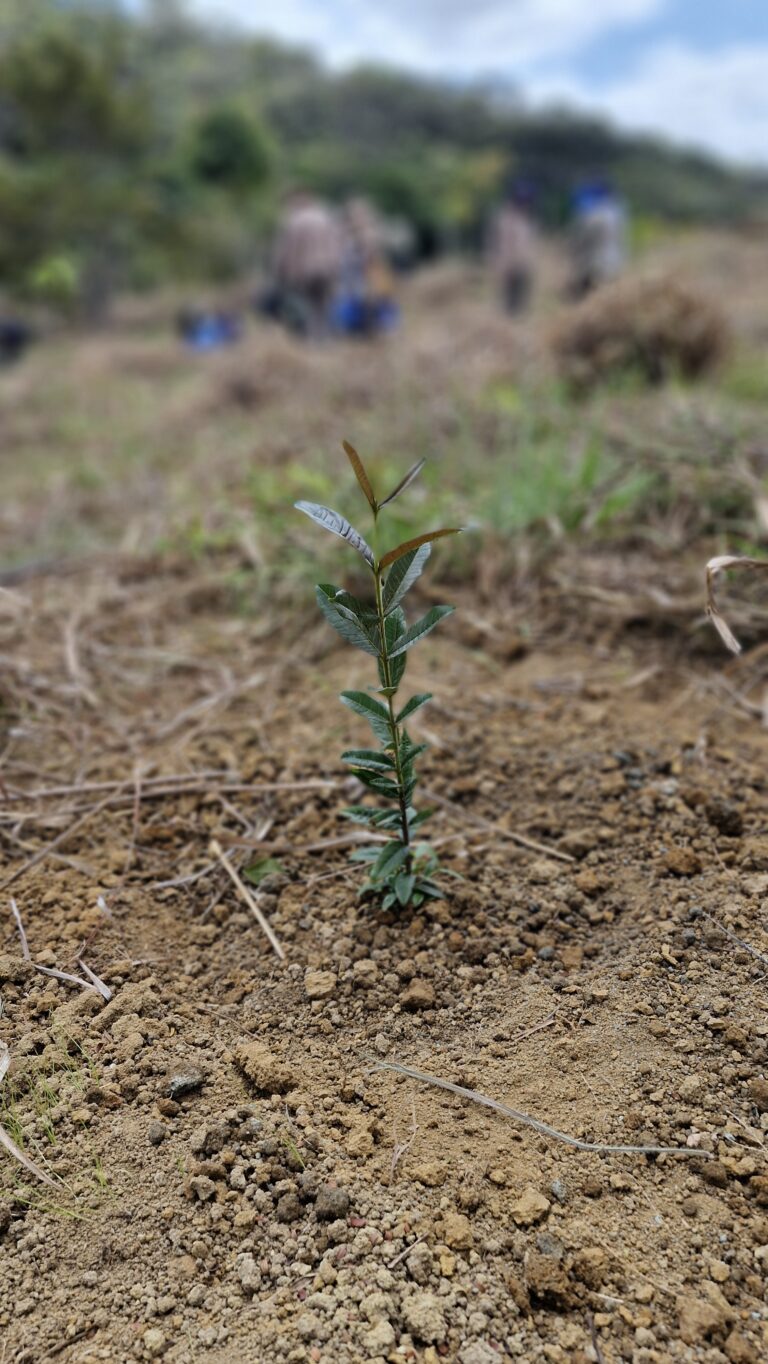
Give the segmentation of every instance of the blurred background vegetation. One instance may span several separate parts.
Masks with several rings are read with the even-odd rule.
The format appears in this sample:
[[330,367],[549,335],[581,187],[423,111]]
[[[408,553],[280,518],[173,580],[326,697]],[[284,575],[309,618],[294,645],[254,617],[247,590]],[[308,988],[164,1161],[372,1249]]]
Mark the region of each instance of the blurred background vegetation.
[[570,188],[583,175],[609,174],[634,207],[636,232],[646,241],[660,222],[742,223],[768,211],[768,175],[734,170],[703,154],[682,152],[650,138],[620,134],[594,119],[561,110],[532,114],[510,96],[479,87],[468,91],[371,66],[333,75],[310,52],[193,23],[177,0],[155,0],[133,15],[111,0],[5,0],[0,9],[0,290],[8,297],[39,301],[75,315],[99,316],[117,289],[147,289],[170,280],[233,278],[262,260],[283,192],[300,182],[334,198],[365,193],[385,212],[414,226],[419,256],[478,245],[489,208],[509,174],[524,173],[537,185],[539,214],[552,227],[565,220]]

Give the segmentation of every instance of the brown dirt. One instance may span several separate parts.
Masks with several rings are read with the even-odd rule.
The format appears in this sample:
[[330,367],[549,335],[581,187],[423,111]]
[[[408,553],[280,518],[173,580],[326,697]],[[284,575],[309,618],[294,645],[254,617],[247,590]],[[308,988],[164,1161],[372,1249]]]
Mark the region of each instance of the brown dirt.
[[[5,685],[0,966],[4,1034],[13,1058],[1,1118],[60,1183],[56,1191],[33,1184],[2,1154],[0,1306],[4,1362],[162,1360],[254,1364],[258,1361],[588,1361],[760,1361],[768,1351],[765,1279],[768,1239],[766,963],[721,931],[767,952],[768,844],[765,828],[765,731],[714,682],[722,664],[675,665],[653,640],[606,651],[544,642],[526,655],[508,618],[496,621],[492,648],[459,617],[413,661],[408,680],[436,693],[419,730],[431,743],[423,783],[444,799],[433,824],[446,863],[463,876],[428,913],[393,917],[360,904],[344,846],[306,854],[301,846],[348,833],[337,812],[349,795],[335,752],[361,733],[334,693],[367,677],[313,621],[293,651],[265,625],[233,615],[199,577],[102,579],[93,568],[67,579],[27,583],[2,600],[2,646],[13,663]],[[500,1099],[575,1136],[602,1143],[675,1145],[714,1157],[600,1155],[576,1151],[456,1096],[371,1068],[394,1059]],[[216,836],[240,867],[267,853],[281,864],[260,887],[260,902],[287,954],[281,966],[208,848]],[[15,895],[36,963],[77,973],[81,957],[113,990],[111,1003],[25,966],[7,903]],[[192,773],[189,789],[161,796],[153,779]],[[169,1098],[177,1076],[189,1077],[192,1091]],[[518,834],[572,859],[521,846]],[[37,798],[21,793],[63,786],[72,790]],[[116,793],[82,785],[123,781]]]

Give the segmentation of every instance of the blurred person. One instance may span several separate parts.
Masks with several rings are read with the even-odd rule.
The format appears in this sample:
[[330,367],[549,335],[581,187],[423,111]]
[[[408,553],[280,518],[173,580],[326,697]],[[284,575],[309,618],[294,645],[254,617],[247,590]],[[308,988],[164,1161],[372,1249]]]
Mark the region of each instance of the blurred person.
[[177,314],[176,327],[178,334],[189,348],[198,351],[208,351],[233,344],[240,339],[241,333],[240,319],[233,313],[225,311],[207,311],[190,308],[184,308]]
[[627,215],[625,205],[610,183],[604,180],[588,181],[578,187],[573,196],[571,240],[572,274],[570,290],[573,297],[581,298],[596,288],[620,275],[626,265],[627,255]]
[[277,231],[273,259],[273,274],[278,314],[293,330],[312,339],[320,339],[328,334],[331,303],[339,283],[342,264],[342,239],[334,211],[320,199],[308,191],[300,190],[290,194]]
[[516,181],[508,188],[504,201],[497,209],[491,221],[487,249],[488,263],[497,283],[498,291],[506,311],[512,314],[518,314],[526,310],[530,302],[533,280],[536,243],[536,232],[532,217],[533,191],[527,181]]
[[342,217],[342,265],[341,282],[333,313],[335,325],[342,332],[355,335],[371,336],[392,328],[397,321],[398,313],[394,297],[394,278],[387,256],[383,225],[375,209],[365,198],[357,197],[347,202]]
[[393,270],[401,274],[413,269],[416,263],[417,251],[417,236],[414,226],[405,216],[392,216],[380,219],[382,243],[386,258]]
[[25,323],[17,319],[9,317],[0,317],[0,365],[9,365],[19,360],[33,340],[33,334],[31,328]]

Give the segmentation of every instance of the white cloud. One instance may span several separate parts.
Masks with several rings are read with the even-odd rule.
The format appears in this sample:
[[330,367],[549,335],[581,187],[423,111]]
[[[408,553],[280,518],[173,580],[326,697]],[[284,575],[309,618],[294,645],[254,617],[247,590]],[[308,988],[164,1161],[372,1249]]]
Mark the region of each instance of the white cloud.
[[656,133],[748,163],[768,164],[768,44],[732,44],[707,53],[681,43],[658,44],[637,53],[634,68],[614,81],[588,83],[578,75],[580,58],[592,43],[664,13],[669,0],[376,0],[271,0],[189,0],[189,9],[201,16],[236,23],[315,49],[336,67],[367,59],[448,78],[484,78],[510,82],[536,102],[553,100],[602,113],[626,128]]
[[648,18],[662,9],[665,0],[600,0],[599,4],[583,0],[443,0],[379,0],[375,5],[365,0],[286,0],[267,5],[249,0],[192,0],[191,9],[198,14],[235,22],[320,49],[328,60],[340,64],[374,58],[436,74],[473,75],[490,70],[506,75],[522,75],[526,67],[574,55],[595,38],[615,28]]
[[598,89],[580,84],[569,76],[551,77],[528,88],[537,103],[554,99],[605,113],[623,127],[662,134],[681,143],[710,150],[742,162],[765,165],[768,160],[768,45],[734,45],[715,52],[697,52],[677,44],[664,44],[645,53],[632,74],[621,81]]

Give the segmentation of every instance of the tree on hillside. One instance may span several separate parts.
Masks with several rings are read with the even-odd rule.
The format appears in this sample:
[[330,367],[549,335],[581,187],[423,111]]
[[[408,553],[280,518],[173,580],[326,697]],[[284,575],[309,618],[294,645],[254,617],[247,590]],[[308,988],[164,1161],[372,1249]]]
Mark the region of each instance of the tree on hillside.
[[223,106],[213,109],[200,120],[195,130],[191,161],[193,173],[202,181],[217,188],[240,194],[257,189],[267,180],[271,165],[271,150],[264,129],[255,121],[238,108]]
[[121,259],[130,236],[148,208],[140,171],[152,147],[151,100],[138,71],[131,62],[123,26],[109,17],[78,32],[66,16],[49,22],[7,44],[0,53],[0,274],[11,285],[22,289],[40,277],[49,258],[68,258],[90,305],[96,309],[112,282],[119,278]]
[[710,157],[684,153],[653,139],[622,135],[596,119],[553,110],[531,114],[507,93],[453,86],[370,65],[339,74],[328,71],[311,52],[195,20],[183,0],[146,0],[138,10],[117,0],[0,0],[0,288],[74,295],[95,310],[114,287],[195,273],[207,275],[247,268],[274,215],[280,186],[303,182],[333,199],[366,193],[388,214],[410,220],[424,252],[475,243],[487,210],[510,174],[523,174],[538,186],[537,212],[553,226],[562,223],[574,181],[597,174],[610,174],[641,216],[735,222],[767,207],[768,177],[733,171]]
[[16,156],[83,154],[132,157],[146,148],[150,132],[147,108],[148,93],[136,72],[126,68],[122,33],[110,25],[103,29],[100,42],[92,48],[65,29],[52,28],[10,47],[0,60],[0,93],[6,116],[6,145]]
[[216,106],[180,123],[163,106],[165,83],[146,66],[143,30],[116,13],[78,2],[53,14],[48,6],[47,22],[8,29],[0,48],[0,281],[6,290],[79,306],[93,316],[103,311],[115,287],[189,269],[240,267],[248,239],[247,222],[241,222],[246,197],[262,188],[269,172],[271,149],[260,120],[234,106]]

